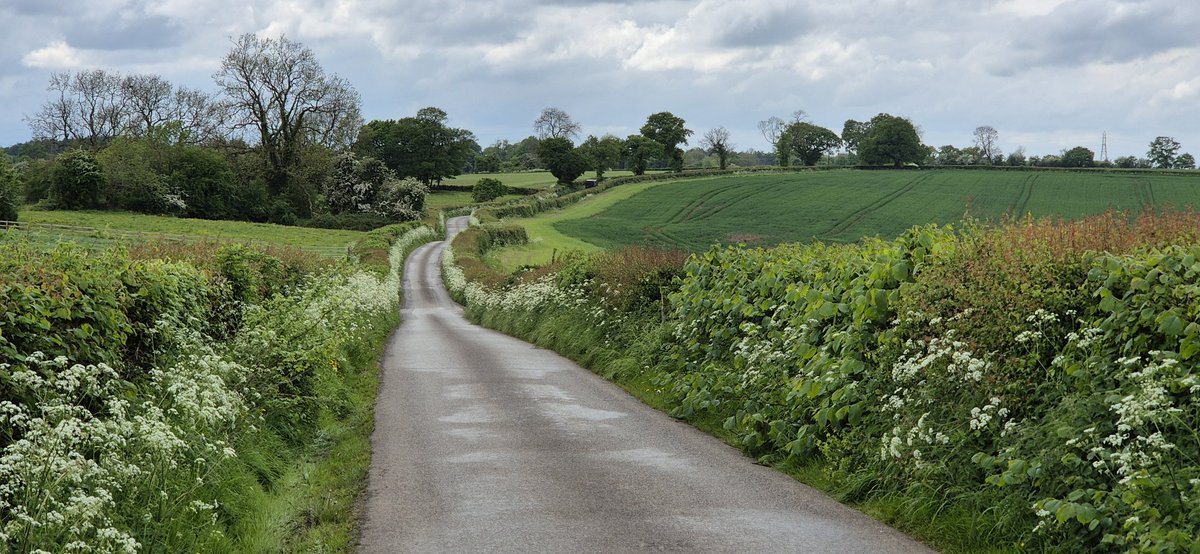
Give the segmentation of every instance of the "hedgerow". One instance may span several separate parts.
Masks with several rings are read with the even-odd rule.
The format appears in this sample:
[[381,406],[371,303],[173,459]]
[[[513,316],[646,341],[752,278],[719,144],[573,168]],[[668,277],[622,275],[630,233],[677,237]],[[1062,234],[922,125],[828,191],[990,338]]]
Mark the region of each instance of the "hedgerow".
[[[568,258],[549,268],[496,283],[474,283],[446,257],[447,284],[466,304],[467,316],[558,350],[639,391],[676,416],[707,425],[760,460],[792,468],[815,467],[827,487],[842,499],[875,506],[904,506],[878,512],[938,546],[953,550],[1001,548],[1058,551],[1190,551],[1200,530],[1200,378],[1194,370],[1200,347],[1200,218],[1190,213],[1129,217],[1112,213],[1076,222],[1021,221],[997,228],[915,228],[893,241],[869,240],[854,245],[786,245],[770,249],[716,248],[681,263],[646,264],[640,272],[615,268],[637,266],[618,254]],[[638,302],[612,300],[643,278],[660,292],[643,288]]]
[[[316,266],[244,247],[169,249],[175,261],[144,257],[155,250],[94,252],[64,244],[47,251],[22,242],[0,243],[0,302],[5,308],[0,324],[0,552],[69,551],[87,552],[188,551],[244,551],[257,544],[256,527],[263,525],[258,497],[274,493],[280,478],[298,460],[318,451],[317,420],[325,413],[335,417],[347,409],[347,382],[374,362],[376,346],[397,323],[401,265],[406,252],[433,237],[434,231],[420,227],[401,236],[392,247],[391,272],[382,277],[346,264]],[[282,523],[292,532],[306,522]]]

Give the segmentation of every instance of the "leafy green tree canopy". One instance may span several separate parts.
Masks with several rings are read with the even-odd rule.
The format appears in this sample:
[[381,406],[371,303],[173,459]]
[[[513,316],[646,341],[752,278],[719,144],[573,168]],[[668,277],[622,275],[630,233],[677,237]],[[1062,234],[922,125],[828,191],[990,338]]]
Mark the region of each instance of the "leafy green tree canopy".
[[1175,159],[1174,167],[1178,169],[1196,169],[1196,162],[1194,157],[1189,153],[1184,153]]
[[786,134],[791,150],[804,165],[813,166],[820,160],[823,155],[831,153],[842,144],[842,140],[832,130],[805,122],[794,122],[787,127]]
[[1170,168],[1174,167],[1176,156],[1181,147],[1180,143],[1171,137],[1163,136],[1158,136],[1149,144],[1148,158],[1155,167],[1162,168]]
[[604,172],[616,166],[620,161],[623,145],[621,138],[608,134],[600,138],[591,135],[579,146],[579,152],[589,161],[589,166],[595,173],[597,179],[603,179]]
[[588,168],[589,164],[587,158],[574,148],[570,140],[565,138],[545,138],[539,144],[538,155],[549,171],[555,176],[559,183],[571,183],[580,177]]
[[415,117],[408,117],[397,120],[377,120],[369,122],[360,131],[352,150],[361,156],[371,156],[380,160],[401,178],[412,177],[428,186],[447,178],[461,174],[463,168],[479,150],[473,134],[468,130],[448,127],[446,112],[434,107],[420,109]]
[[1060,158],[1059,163],[1064,167],[1090,167],[1094,166],[1094,152],[1086,147],[1078,146],[1064,152]]
[[866,163],[874,165],[890,164],[898,168],[905,163],[918,163],[926,156],[927,150],[921,143],[915,127],[908,119],[884,113],[876,115],[868,124],[868,128],[859,145],[859,153]]
[[866,132],[869,128],[869,123],[861,122],[852,119],[848,119],[843,126],[841,137],[848,151],[852,153],[857,152],[860,144]]
[[624,142],[623,154],[631,171],[636,175],[643,175],[652,159],[662,156],[663,152],[663,145],[642,135],[630,135]]
[[687,138],[692,135],[693,131],[685,127],[685,121],[669,112],[659,112],[649,116],[645,125],[641,127],[640,131],[643,136],[660,144],[663,148],[662,156],[668,156],[671,168],[675,171],[683,171],[683,152],[678,145],[687,144]]

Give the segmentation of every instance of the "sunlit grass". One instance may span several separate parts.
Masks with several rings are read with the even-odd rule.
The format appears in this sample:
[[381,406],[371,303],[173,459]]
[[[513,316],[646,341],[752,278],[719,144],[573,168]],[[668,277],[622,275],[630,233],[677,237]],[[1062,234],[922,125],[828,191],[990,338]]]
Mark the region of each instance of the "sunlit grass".
[[[555,255],[571,250],[590,252],[602,250],[602,246],[562,233],[554,225],[562,221],[587,218],[603,211],[618,203],[646,190],[669,183],[674,181],[653,181],[637,184],[620,186],[587,198],[567,208],[547,212],[533,218],[513,220],[526,229],[530,241],[525,245],[502,248],[489,253],[489,261],[508,269],[519,267],[525,265],[541,265],[550,261]],[[699,181],[707,179],[695,179],[692,181]]]
[[124,231],[191,237],[199,239],[264,242],[280,246],[303,247],[344,247],[362,238],[366,234],[358,231],[319,229],[237,221],[220,221],[140,214],[127,212],[91,211],[53,211],[25,210],[20,213],[20,222],[77,226],[103,230]]

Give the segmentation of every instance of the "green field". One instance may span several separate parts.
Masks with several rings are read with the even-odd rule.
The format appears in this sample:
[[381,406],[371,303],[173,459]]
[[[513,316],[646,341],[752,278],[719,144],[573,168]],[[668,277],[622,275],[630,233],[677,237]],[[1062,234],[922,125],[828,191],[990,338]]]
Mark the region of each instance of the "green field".
[[363,237],[366,233],[355,231],[318,229],[236,221],[219,221],[148,215],[122,212],[58,211],[25,210],[20,213],[20,223],[31,224],[31,234],[36,238],[51,238],[91,244],[121,241],[166,239],[171,240],[224,240],[300,248],[324,254],[341,255],[349,245]]
[[1006,214],[1075,218],[1115,208],[1136,213],[1148,208],[1172,207],[1181,209],[1200,203],[1200,171],[1195,176],[1146,173],[1098,173],[1042,171],[971,171],[967,170],[881,171],[846,170],[798,173],[732,176],[714,179],[673,181],[652,187],[590,215],[553,221],[554,231],[605,248],[644,243],[701,251],[716,243],[772,244],[793,241],[847,242],[874,235],[893,237],[915,224],[960,222],[969,207],[972,217],[995,220]]
[[514,268],[526,265],[542,265],[551,261],[556,253],[572,250],[590,251],[601,250],[599,246],[559,232],[555,227],[561,222],[576,220],[585,220],[617,204],[654,187],[660,186],[667,182],[660,181],[621,186],[607,191],[602,194],[592,195],[571,206],[558,210],[551,211],[534,218],[521,220],[521,224],[526,230],[529,242],[524,245],[501,248],[489,253],[488,261],[505,268]]
[[[427,195],[425,206],[426,212],[431,212],[435,214],[438,210],[471,205],[474,201],[470,192],[456,191],[432,191]],[[499,198],[498,201],[504,201],[521,198],[521,195],[506,195]]]

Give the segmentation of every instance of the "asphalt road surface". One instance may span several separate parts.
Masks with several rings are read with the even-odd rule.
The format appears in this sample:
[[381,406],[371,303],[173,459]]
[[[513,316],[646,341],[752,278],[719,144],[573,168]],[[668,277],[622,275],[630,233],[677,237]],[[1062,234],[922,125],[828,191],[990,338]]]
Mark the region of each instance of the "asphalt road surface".
[[[610,383],[554,353],[467,322],[441,285],[440,273],[441,242],[424,245],[409,257],[405,273],[403,323],[386,348],[359,552],[629,552],[652,551],[715,552],[924,552],[928,549],[891,528],[837,502],[783,474],[758,465],[724,443],[648,407]],[[464,227],[465,218],[451,220],[451,233]]]

